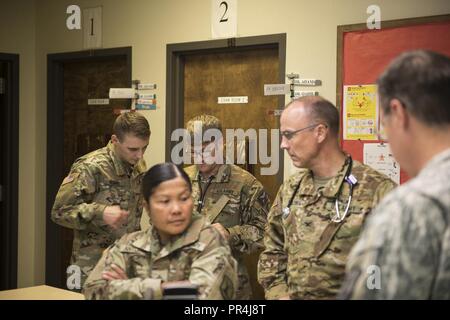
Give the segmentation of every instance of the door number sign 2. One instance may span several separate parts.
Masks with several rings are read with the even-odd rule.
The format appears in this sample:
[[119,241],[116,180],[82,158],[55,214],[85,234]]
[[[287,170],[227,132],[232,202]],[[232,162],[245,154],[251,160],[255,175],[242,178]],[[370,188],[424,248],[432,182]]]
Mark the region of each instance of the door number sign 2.
[[228,38],[237,36],[237,0],[211,0],[211,26],[212,38]]

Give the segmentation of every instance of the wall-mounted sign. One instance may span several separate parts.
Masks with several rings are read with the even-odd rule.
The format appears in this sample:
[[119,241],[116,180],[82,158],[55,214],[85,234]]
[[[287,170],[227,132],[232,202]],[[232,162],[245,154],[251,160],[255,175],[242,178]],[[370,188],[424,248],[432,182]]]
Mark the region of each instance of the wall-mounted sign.
[[156,100],[154,99],[138,99],[137,102],[137,104],[148,105],[152,105],[156,104]]
[[157,88],[157,85],[152,83],[139,83],[137,89],[140,90],[152,90]]
[[136,110],[156,110],[156,104],[136,104],[135,107]]
[[289,94],[290,90],[290,85],[288,84],[265,84],[264,87],[264,94],[265,96],[276,95],[284,95]]
[[136,89],[132,88],[110,88],[109,93],[109,98],[112,99],[132,99],[136,98]]
[[321,80],[315,79],[293,79],[293,84],[299,86],[317,86],[322,84]]
[[88,105],[109,105],[109,99],[88,99]]
[[212,38],[228,38],[237,36],[237,0],[211,0],[211,28]]
[[315,96],[319,95],[319,92],[315,91],[294,91],[294,98],[297,98],[307,96]]
[[140,93],[138,95],[139,100],[140,99],[156,99],[156,94]]
[[85,49],[102,48],[102,7],[96,7],[94,8],[87,8],[83,10],[83,16],[82,14],[83,22],[83,48]]
[[283,109],[276,109],[274,110],[270,110],[268,111],[268,115],[279,116],[281,116],[281,114],[283,111]]
[[248,96],[233,96],[229,97],[218,97],[218,104],[233,104],[248,103]]

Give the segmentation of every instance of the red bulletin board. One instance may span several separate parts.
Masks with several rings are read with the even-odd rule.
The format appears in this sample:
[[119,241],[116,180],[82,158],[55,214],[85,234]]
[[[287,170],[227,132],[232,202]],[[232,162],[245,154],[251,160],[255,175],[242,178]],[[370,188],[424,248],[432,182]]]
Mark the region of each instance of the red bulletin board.
[[[450,15],[444,16],[428,17],[385,22],[379,30],[368,30],[365,24],[342,26],[338,26],[338,39],[337,102],[340,107],[341,123],[343,123],[343,85],[354,85],[375,84],[378,77],[388,65],[393,58],[405,51],[417,49],[427,49],[439,52],[450,56]],[[381,141],[371,140],[343,140],[343,132],[341,132],[341,147],[356,160],[363,162],[363,149],[364,143],[376,143]],[[400,176],[400,182],[404,183],[409,179],[402,170]]]

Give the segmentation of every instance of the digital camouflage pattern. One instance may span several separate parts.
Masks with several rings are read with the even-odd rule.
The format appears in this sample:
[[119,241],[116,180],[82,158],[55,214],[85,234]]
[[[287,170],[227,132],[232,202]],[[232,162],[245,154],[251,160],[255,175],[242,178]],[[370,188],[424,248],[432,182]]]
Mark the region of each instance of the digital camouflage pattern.
[[347,266],[346,280],[340,294],[340,298],[367,299],[450,299],[450,149],[433,158],[417,176],[388,195],[376,209],[373,215],[369,218],[361,236],[351,252]]
[[[385,194],[392,190],[396,186],[390,179],[367,166],[354,160],[351,172],[359,181],[353,190],[353,197],[346,217],[342,223],[331,222],[331,218],[335,216],[335,201],[338,190],[341,185],[350,162],[348,157],[346,162],[336,176],[329,180],[327,184],[317,192],[315,188],[311,171],[306,169],[302,169],[281,186],[269,214],[267,227],[264,241],[265,249],[261,255],[258,265],[258,280],[265,290],[266,299],[276,299],[289,295],[291,299],[328,299],[335,298],[344,279],[346,261],[351,248],[358,239],[362,225],[366,217]],[[344,183],[339,200],[340,213],[344,212],[350,189],[348,183]],[[290,208],[290,215],[283,214],[283,208],[286,208],[299,182],[300,186]]]
[[[156,230],[151,227],[146,231],[134,232],[123,237],[106,251],[97,265],[86,281],[83,291],[87,299],[162,299],[161,282],[188,280],[199,287],[199,299],[234,299],[237,282],[237,268],[236,261],[232,256],[228,245],[218,231],[213,228],[204,216],[194,215],[191,224],[182,234],[175,237],[165,246],[161,245]],[[116,265],[127,273],[128,280],[114,280],[110,281],[102,279],[102,272],[111,270],[112,263]]]
[[[143,198],[141,194],[141,181],[146,169],[144,159],[137,163],[134,167],[120,160],[115,153],[112,143],[110,142],[106,147],[99,149],[77,159],[73,165],[68,176],[64,180],[57,194],[51,213],[51,217],[54,222],[60,225],[74,230],[74,239],[71,260],[71,264],[79,266],[82,272],[81,285],[87,276],[99,260],[103,251],[124,234],[140,230],[140,223],[143,207]],[[103,221],[103,212],[106,206],[119,205],[123,209],[129,211],[128,222],[115,231]]]
[[[230,232],[230,244],[232,252],[238,263],[239,288],[236,297],[238,299],[250,299],[252,295],[249,277],[243,258],[243,254],[247,254],[255,252],[263,248],[264,229],[267,222],[267,215],[270,204],[269,198],[262,185],[256,178],[246,171],[235,165],[227,164],[220,166],[219,170],[212,180],[208,188],[206,188],[206,182],[202,182],[202,192],[206,191],[203,208],[200,213],[207,216],[211,223],[220,223]],[[195,165],[185,169],[192,182],[192,195],[197,209],[200,196],[199,179],[198,170]]]

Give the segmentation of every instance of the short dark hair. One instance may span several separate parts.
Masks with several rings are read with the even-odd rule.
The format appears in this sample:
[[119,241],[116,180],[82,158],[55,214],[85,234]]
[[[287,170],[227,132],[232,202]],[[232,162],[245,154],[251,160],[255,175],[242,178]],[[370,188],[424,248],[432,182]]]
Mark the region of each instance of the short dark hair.
[[139,138],[144,139],[148,139],[151,133],[149,124],[145,117],[137,112],[125,112],[117,117],[114,123],[113,128],[113,134],[117,136],[120,141],[124,141],[123,140],[126,134],[131,134]]
[[385,114],[390,114],[389,102],[393,99],[399,99],[409,113],[417,119],[428,125],[433,126],[450,125],[450,57],[435,52],[423,50],[417,50],[404,53],[394,59],[377,81],[379,88],[379,92],[381,105]]
[[333,136],[337,137],[339,133],[339,113],[337,109],[331,102],[320,96],[306,96],[295,99],[288,104],[286,108],[292,104],[297,102],[301,102],[308,109],[309,115],[311,119],[314,123],[325,123],[328,127]]
[[142,193],[146,201],[149,201],[150,196],[152,195],[156,187],[157,187],[162,183],[166,181],[171,180],[177,177],[183,178],[186,182],[190,191],[192,191],[192,187],[191,182],[187,174],[183,169],[178,167],[172,163],[161,163],[153,166],[146,172],[143,178],[142,185]]

